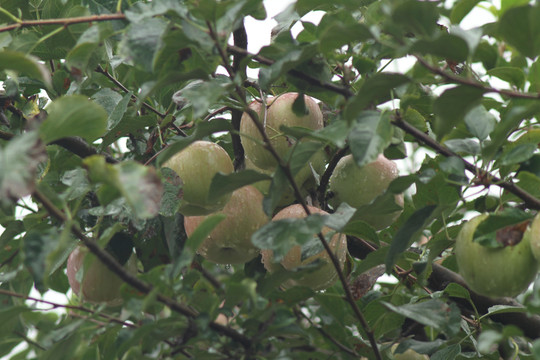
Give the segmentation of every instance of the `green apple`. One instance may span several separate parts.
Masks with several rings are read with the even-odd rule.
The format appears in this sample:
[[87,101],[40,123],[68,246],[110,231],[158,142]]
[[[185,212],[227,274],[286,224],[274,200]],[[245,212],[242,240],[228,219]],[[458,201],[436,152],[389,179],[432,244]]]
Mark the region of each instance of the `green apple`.
[[[347,155],[340,159],[329,180],[329,190],[333,193],[333,197],[329,199],[329,204],[336,209],[343,201],[357,209],[370,204],[375,198],[383,194],[386,190],[391,182],[399,175],[397,167],[394,162],[379,154],[376,160],[361,167],[356,164],[352,155]],[[401,210],[385,214],[371,213],[360,209],[354,215],[352,220],[362,220],[374,227],[377,231],[385,228],[392,224],[401,214]],[[404,202],[402,193],[395,196],[395,203],[402,207]]]
[[537,274],[538,264],[532,253],[530,244],[531,234],[531,228],[527,229],[518,244],[495,248],[490,248],[473,241],[474,232],[480,223],[487,218],[489,214],[482,214],[466,222],[457,236],[454,250],[460,274],[471,289],[479,294],[495,298],[508,296],[513,297],[526,290]]
[[[104,264],[92,254],[83,246],[78,246],[70,254],[67,261],[67,274],[68,280],[73,292],[87,302],[94,303],[105,303],[110,306],[115,306],[122,303],[122,298],[120,292],[120,287],[124,282]],[[135,255],[131,255],[124,266],[127,271],[136,275],[137,268]],[[88,265],[84,270],[82,284],[76,279],[76,275],[88,258],[89,262]]]
[[[280,129],[282,125],[290,127],[302,127],[315,130],[323,127],[323,118],[322,113],[318,105],[311,97],[304,95],[306,114],[299,116],[293,111],[293,104],[300,94],[297,93],[285,93],[276,97],[266,98],[266,109],[261,102],[254,101],[248,106],[258,114],[259,121],[265,125],[265,131],[278,155],[283,158],[294,144],[294,139],[290,138],[282,133]],[[246,157],[257,167],[266,170],[275,169],[277,163],[271,153],[262,145],[263,139],[254,121],[248,113],[244,113],[241,119],[240,130],[242,137],[242,144],[244,148]]]
[[230,198],[230,194],[211,199],[208,196],[211,183],[214,176],[218,173],[230,174],[234,171],[232,161],[227,152],[220,145],[207,141],[196,141],[166,161],[162,166],[170,168],[176,172],[182,181],[182,186],[183,195],[182,202],[179,212],[186,216],[201,215],[205,215],[222,209]]
[[535,217],[530,226],[529,232],[528,232],[531,249],[532,252],[537,261],[540,262],[540,213],[538,213]]
[[[306,286],[316,290],[320,290],[328,288],[338,279],[338,275],[328,254],[323,248],[321,252],[302,260],[302,246],[296,245],[291,248],[280,263],[283,268],[289,271],[293,271],[299,267],[307,265],[317,260],[321,260],[325,263],[314,271],[307,271],[298,278],[288,280],[283,286],[290,287],[297,285]],[[328,244],[339,261],[342,270],[346,259],[347,249],[346,236],[343,234],[334,234]],[[307,216],[301,204],[295,204],[285,208],[280,211],[273,217],[273,221],[290,218],[303,218]],[[276,271],[280,266],[273,261],[273,250],[262,250],[262,260],[265,267],[270,273]],[[309,209],[312,214],[327,214],[324,210],[309,206]],[[323,235],[332,231],[329,227],[324,227],[322,231]]]
[[[270,221],[268,217],[264,212],[262,206],[263,196],[254,186],[245,186],[233,192],[231,197],[221,212],[226,215],[225,219],[215,227],[208,237],[203,242],[197,251],[206,259],[213,262],[223,264],[235,264],[244,263],[256,257],[259,253],[259,249],[252,244],[251,237],[255,231]],[[184,225],[187,235],[190,236],[205,218],[205,216],[186,216],[184,219]]]

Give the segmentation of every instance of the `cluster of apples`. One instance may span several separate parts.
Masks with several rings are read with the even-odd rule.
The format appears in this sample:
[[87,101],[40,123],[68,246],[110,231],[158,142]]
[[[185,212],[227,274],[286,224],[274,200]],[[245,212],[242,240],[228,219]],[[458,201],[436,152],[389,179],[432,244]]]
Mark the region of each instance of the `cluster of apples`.
[[[285,282],[284,286],[304,285],[316,290],[327,288],[337,280],[337,273],[325,250],[302,259],[302,248],[296,245],[284,256],[279,265],[274,262],[274,253],[270,250],[257,248],[251,241],[252,234],[269,222],[290,218],[301,218],[308,216],[302,206],[293,203],[295,199],[292,187],[284,194],[280,202],[281,209],[271,220],[263,210],[263,199],[269,188],[270,180],[242,187],[227,195],[215,198],[208,197],[212,180],[217,173],[230,174],[234,169],[231,158],[220,145],[207,141],[195,141],[162,164],[177,173],[182,182],[182,200],[179,211],[184,217],[184,227],[189,237],[206,217],[218,212],[227,216],[213,230],[196,251],[209,261],[222,264],[238,264],[247,262],[261,254],[264,266],[270,273],[281,267],[292,272],[317,260],[324,263],[314,271],[307,272]],[[333,194],[330,204],[336,209],[343,201],[356,208],[369,204],[384,192],[390,182],[398,176],[396,164],[380,155],[374,162],[359,168],[350,154],[340,160],[330,179],[329,189]],[[305,113],[299,115],[293,111],[293,105],[300,95],[296,93],[286,93],[263,101],[254,101],[248,106],[258,115],[273,148],[284,160],[296,141],[280,132],[281,126],[298,127],[316,130],[323,128],[323,116],[317,101],[303,94]],[[76,278],[76,274],[84,259],[83,250],[78,248],[68,259],[68,277],[73,290],[81,295],[86,301],[114,303],[119,296],[118,290],[120,282],[114,286],[116,291],[108,291],[109,296],[105,300],[102,294],[107,291],[97,291],[99,278],[116,278],[100,261],[95,261],[86,269],[82,287]],[[264,173],[271,174],[276,170],[277,162],[264,144],[261,134],[250,114],[246,112],[242,116],[240,129],[246,160],[246,167]],[[326,154],[322,150],[314,154],[294,178],[304,195],[316,189],[315,173],[322,174],[326,166]],[[375,229],[382,229],[392,223],[401,211],[395,213],[378,216],[362,213],[355,215],[354,219],[359,219],[371,224]],[[347,252],[346,235],[335,233],[328,242],[335,256],[343,268]],[[314,214],[328,214],[321,209],[310,206],[309,211]],[[396,195],[396,204],[403,204],[403,195]],[[325,227],[322,231],[323,235],[332,231]]]
[[540,258],[540,212],[530,224],[519,224],[522,226],[510,226],[497,231],[496,240],[499,245],[494,247],[486,246],[474,240],[475,232],[480,224],[488,218],[489,214],[482,214],[475,217],[465,223],[456,239],[456,243],[454,248],[459,271],[469,287],[477,293],[491,298],[508,297],[513,297],[525,291],[536,277],[539,268]]
[[[180,211],[183,215],[186,233],[190,236],[206,217],[216,212],[223,213],[226,217],[201,244],[197,252],[210,261],[222,264],[235,264],[249,261],[261,254],[264,266],[270,273],[280,268],[291,271],[318,260],[325,263],[315,270],[285,282],[284,286],[304,285],[316,290],[331,286],[337,278],[337,274],[326,250],[302,259],[302,248],[296,244],[280,262],[281,267],[273,261],[274,257],[272,250],[258,248],[251,243],[251,236],[266,223],[289,218],[302,218],[308,215],[300,204],[290,204],[295,201],[292,187],[285,193],[280,202],[281,210],[270,219],[264,212],[262,204],[264,195],[268,190],[271,181],[264,181],[238,189],[229,196],[213,199],[208,197],[211,180],[219,172],[227,174],[234,171],[231,159],[224,149],[212,142],[196,141],[163,164],[174,170],[183,181],[183,204]],[[330,189],[334,195],[330,203],[336,208],[343,200],[355,207],[366,205],[383,192],[391,181],[398,176],[396,164],[381,155],[376,161],[361,168],[356,165],[350,154],[341,159],[330,180]],[[280,157],[285,159],[296,141],[282,133],[280,127],[285,126],[317,130],[323,128],[323,117],[317,102],[307,95],[302,98],[306,112],[299,115],[292,110],[300,95],[296,93],[287,93],[274,97],[268,97],[264,102],[255,100],[249,106],[258,117],[272,146]],[[264,173],[272,174],[278,165],[276,160],[267,148],[258,127],[247,111],[241,118],[240,130],[246,159],[246,167]],[[307,194],[316,188],[314,172],[322,174],[326,165],[325,152],[316,152],[294,178],[302,193]],[[345,261],[347,250],[346,237],[342,234],[334,234],[328,243],[342,267]],[[378,229],[386,227],[398,216],[398,212],[379,217],[360,214],[354,218],[364,220]],[[309,206],[310,214],[328,214],[321,209]],[[396,197],[396,203],[403,203],[402,195]],[[325,227],[321,233],[326,234],[332,230]]]

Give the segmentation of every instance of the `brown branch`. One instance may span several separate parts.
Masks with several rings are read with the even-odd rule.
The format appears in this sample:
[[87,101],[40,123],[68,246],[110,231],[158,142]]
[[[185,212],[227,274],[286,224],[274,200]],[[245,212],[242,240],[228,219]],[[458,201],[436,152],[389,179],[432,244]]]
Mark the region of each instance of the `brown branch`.
[[[477,294],[471,290],[460,275],[436,263],[432,263],[432,271],[427,280],[427,290],[424,286],[424,290],[438,291],[442,291],[451,283],[456,283],[462,286],[469,291],[472,300],[480,313],[487,313],[489,308],[496,305],[506,305],[518,307],[523,307],[523,304],[518,303],[514,298],[505,298],[493,299]],[[522,329],[525,335],[532,339],[540,338],[540,315],[529,315],[525,313],[508,313],[491,316],[493,320],[504,324],[512,324],[516,325]],[[370,253],[379,248],[361,239],[353,237],[349,237],[348,248],[352,257],[363,259]],[[456,303],[461,309],[465,309],[469,313],[474,312],[469,303],[460,301],[462,299],[455,299]],[[472,320],[462,315],[463,319],[472,324]],[[408,277],[411,277],[409,273]]]
[[0,32],[4,32],[22,28],[37,26],[54,25],[62,25],[66,27],[75,24],[97,22],[104,21],[121,20],[125,20],[125,15],[120,13],[115,14],[107,14],[87,16],[80,17],[66,18],[51,19],[33,20],[22,20],[19,22],[2,27],[0,27]]
[[447,157],[458,157],[464,164],[466,170],[467,170],[476,176],[490,179],[491,183],[504,189],[523,200],[527,207],[534,209],[540,209],[540,200],[513,183],[508,181],[503,181],[497,177],[467,161],[426,134],[405,121],[397,111],[396,115],[392,123],[421,142],[430,147],[438,153]]
[[326,204],[325,197],[327,187],[329,183],[329,180],[336,166],[340,159],[346,155],[349,149],[348,144],[342,149],[338,150],[334,155],[330,161],[325,171],[321,177],[320,183],[317,189],[317,192],[320,204]]
[[423,65],[427,69],[431,72],[441,76],[448,82],[455,83],[472,87],[480,89],[486,92],[496,93],[513,98],[528,99],[536,100],[540,99],[540,93],[526,93],[503,89],[499,89],[489,86],[487,86],[477,81],[467,78],[461,77],[445,71],[438,67],[433,66],[426,60],[419,56],[415,56],[419,63]]
[[[93,240],[87,237],[75,224],[70,224],[70,231],[109,269],[113,272],[126,283],[138,291],[144,294],[148,294],[155,290],[153,286],[139,279],[124,269],[122,265],[113,257],[109,253],[105,251]],[[189,319],[193,319],[198,316],[198,312],[191,308],[168,297],[158,293],[156,297],[157,300],[179,314],[183,315]],[[252,346],[251,340],[244,335],[231,328],[213,322],[209,322],[209,327],[214,330],[240,343],[247,348]],[[59,209],[43,194],[38,190],[34,190],[33,197],[39,201],[51,216],[64,223],[70,223],[64,213]]]
[[[335,269],[346,296],[346,299],[365,332],[368,338],[376,359],[382,360],[373,331],[355,301],[339,261],[322,233],[318,233],[317,236],[329,257]],[[250,109],[248,104],[243,101],[245,110],[256,126],[263,139],[264,145],[277,162],[279,167],[284,171],[289,183],[292,187],[296,198],[304,210],[308,217],[311,213],[306,203],[301,194],[300,190],[288,165],[281,157],[274,148],[266,133],[264,124],[259,121],[258,115],[254,110]],[[342,88],[333,84],[323,83],[316,79],[302,73],[293,70],[295,74],[312,83],[326,88],[330,88],[334,91],[341,91],[345,90],[344,96],[348,97],[353,95],[349,89]],[[234,78],[234,73],[228,63],[228,59],[219,46],[217,37],[210,30],[210,33],[219,49],[224,65],[228,70],[230,75]],[[232,53],[249,55],[245,50],[229,46],[226,48]],[[237,85],[237,94],[241,97],[242,92]]]
[[[232,126],[235,131],[231,133],[231,137],[234,155],[234,167],[236,170],[243,169],[245,165],[244,158],[244,150],[239,133],[241,120],[243,113],[242,111],[236,109],[232,109],[231,114],[231,122]],[[242,20],[241,26],[233,32],[234,45],[243,49],[247,49],[248,42],[246,29]],[[242,62],[246,56],[241,54],[234,54],[232,67],[231,69],[236,76],[240,75],[244,79],[247,77],[244,65],[241,69]],[[241,88],[241,95],[245,100],[245,90]]]
[[59,139],[48,144],[49,145],[58,145],[64,148],[78,156],[84,158],[94,155],[100,155],[104,156],[106,161],[111,164],[118,163],[118,161],[108,154],[103,153],[99,153],[96,148],[95,148],[86,142],[81,138],[75,137],[68,137]]

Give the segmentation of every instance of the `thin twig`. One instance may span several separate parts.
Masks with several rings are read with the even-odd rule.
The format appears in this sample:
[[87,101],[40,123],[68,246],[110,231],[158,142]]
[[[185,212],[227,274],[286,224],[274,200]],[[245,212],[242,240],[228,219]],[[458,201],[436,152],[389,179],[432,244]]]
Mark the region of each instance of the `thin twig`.
[[491,183],[504,189],[523,200],[528,207],[532,209],[540,209],[540,200],[527,192],[512,182],[502,180],[496,176],[478,167],[464,159],[460,156],[447,148],[423,132],[406,122],[401,116],[399,112],[397,112],[392,123],[421,142],[430,147],[438,153],[446,157],[457,157],[464,163],[465,169],[477,177],[488,178]]
[[[106,77],[123,91],[126,93],[129,93],[129,89],[125,86],[100,65],[99,64],[95,71],[102,74]],[[167,115],[166,113],[162,113],[152,106],[142,100],[141,105],[145,108],[157,115],[163,120]],[[174,116],[172,120],[170,126],[180,135],[185,137],[188,135],[184,131],[177,127],[174,123]],[[132,93],[131,98],[135,101],[140,100]]]
[[526,93],[520,92],[504,89],[499,89],[489,86],[487,86],[477,81],[471,79],[458,76],[434,66],[420,56],[416,56],[416,58],[420,64],[430,71],[441,76],[446,79],[446,81],[476,88],[483,90],[487,93],[498,93],[498,94],[514,98],[527,99],[537,100],[540,99],[540,93]]
[[320,183],[317,189],[317,192],[320,204],[325,204],[325,196],[327,187],[329,183],[329,180],[332,174],[340,159],[346,155],[349,149],[347,144],[345,147],[337,151],[332,158],[329,163],[325,171],[321,177]]
[[295,312],[305,319],[309,322],[311,326],[318,330],[322,335],[328,339],[337,346],[340,350],[349,354],[350,355],[358,358],[359,356],[354,350],[342,344],[329,333],[321,327],[314,323],[311,318],[305,315],[301,310],[302,309],[295,309]]
[[80,17],[66,18],[49,19],[35,20],[22,20],[19,22],[2,27],[0,27],[0,33],[17,29],[22,28],[37,26],[54,25],[62,25],[66,27],[75,24],[97,22],[104,21],[121,20],[125,20],[125,15],[120,13],[116,14],[107,14],[87,16]]

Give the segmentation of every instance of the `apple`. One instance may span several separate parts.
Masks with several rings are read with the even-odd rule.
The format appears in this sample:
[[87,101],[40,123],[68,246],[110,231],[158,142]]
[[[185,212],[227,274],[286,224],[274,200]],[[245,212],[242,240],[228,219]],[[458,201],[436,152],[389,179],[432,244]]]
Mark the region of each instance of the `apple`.
[[220,145],[207,141],[196,141],[166,161],[162,166],[170,168],[176,172],[182,181],[183,199],[179,212],[186,216],[201,215],[205,215],[222,209],[230,198],[230,194],[224,195],[217,198],[209,199],[208,194],[213,177],[219,172],[226,174],[232,173],[234,169],[232,161],[227,152]]
[[[294,102],[300,94],[291,92],[282,94],[276,97],[266,98],[266,110],[261,102],[253,101],[248,107],[258,114],[259,121],[265,125],[265,131],[272,145],[280,157],[285,157],[290,149],[294,144],[294,140],[283,134],[280,130],[281,125],[292,127],[302,127],[315,130],[323,127],[323,115],[317,103],[311,97],[304,95],[305,107],[307,111],[305,115],[298,116],[294,112],[292,108]],[[242,115],[240,127],[240,132],[242,136],[242,144],[244,148],[246,157],[257,167],[266,170],[275,169],[277,162],[269,151],[262,145],[263,139],[258,129],[250,115],[246,112]]]
[[[532,253],[530,244],[531,234],[530,228],[526,230],[520,241],[516,244],[495,248],[490,248],[473,241],[474,232],[480,223],[487,218],[489,214],[482,214],[466,222],[457,236],[454,248],[459,272],[469,287],[479,294],[495,298],[508,296],[513,297],[526,290],[537,274],[538,264]],[[502,232],[497,233],[498,238]]]
[[[203,242],[198,249],[197,252],[205,258],[210,261],[221,264],[237,264],[244,263],[256,257],[259,253],[259,249],[251,243],[251,237],[255,231],[270,221],[268,217],[264,212],[262,206],[263,196],[254,186],[246,186],[234,191],[230,199],[221,212],[226,215],[225,219],[215,227],[208,237]],[[205,218],[205,216],[186,216],[184,219],[184,225],[187,235],[190,236]]]
[[538,213],[530,225],[529,233],[526,233],[529,237],[531,248],[532,253],[538,262],[540,262],[540,213]]
[[[307,271],[298,278],[288,280],[283,286],[290,287],[297,285],[310,287],[314,290],[320,290],[328,288],[338,279],[338,275],[330,258],[325,249],[318,253],[302,260],[302,250],[301,246],[297,245],[292,247],[279,264],[288,271],[293,271],[299,267],[307,265],[317,260],[321,260],[325,263],[314,271]],[[339,261],[342,270],[346,259],[347,249],[346,235],[336,233],[329,242],[330,247]],[[273,221],[290,218],[303,218],[307,216],[301,204],[295,204],[285,208],[280,211],[273,217]],[[280,266],[273,261],[273,250],[262,250],[262,260],[265,267],[269,272],[275,272]],[[327,214],[325,211],[311,206],[307,206],[312,214]],[[322,231],[323,235],[332,231],[329,227],[324,227]]]
[[[92,254],[83,246],[77,246],[70,254],[67,261],[67,274],[68,280],[73,292],[87,302],[94,303],[105,303],[110,306],[115,306],[122,303],[122,298],[120,292],[120,287],[124,282],[104,264]],[[135,255],[131,254],[124,267],[129,273],[136,274],[137,268]],[[88,258],[89,261],[88,265],[84,270],[82,284],[76,279],[76,275]]]
[[[370,204],[375,198],[381,195],[385,192],[389,185],[399,174],[396,164],[380,153],[376,160],[361,167],[357,165],[352,155],[350,154],[340,159],[329,180],[329,190],[333,193],[333,197],[329,199],[329,203],[335,210],[343,201],[357,209]],[[361,220],[373,226],[377,231],[385,228],[392,224],[401,214],[401,210],[385,214],[375,213],[371,213],[361,210],[356,212],[351,220]],[[395,203],[402,207],[404,202],[402,193],[395,195]]]

